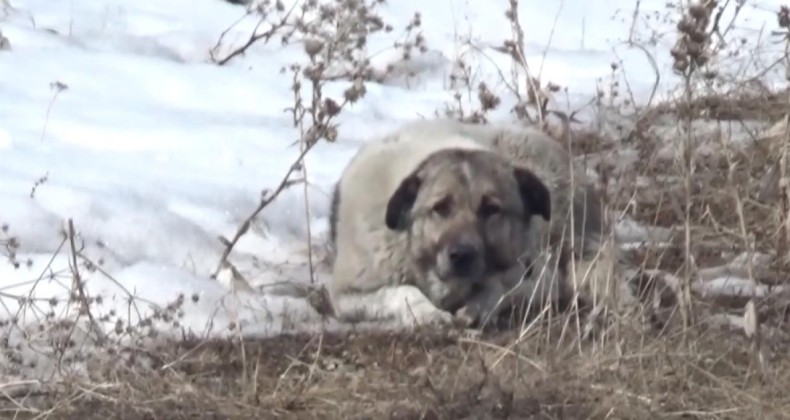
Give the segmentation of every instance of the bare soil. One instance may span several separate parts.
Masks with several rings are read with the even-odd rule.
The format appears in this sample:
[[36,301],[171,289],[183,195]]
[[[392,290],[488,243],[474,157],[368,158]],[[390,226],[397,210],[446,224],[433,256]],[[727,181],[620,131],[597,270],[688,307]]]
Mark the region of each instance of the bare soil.
[[8,395],[0,401],[2,418],[97,419],[229,419],[244,418],[289,419],[640,419],[663,418],[768,419],[790,418],[790,369],[785,350],[761,372],[753,360],[749,345],[737,334],[717,328],[692,328],[684,335],[678,330],[651,338],[610,332],[606,343],[570,339],[558,340],[558,328],[540,327],[519,341],[515,332],[497,332],[475,338],[454,332],[424,331],[307,336],[283,336],[234,344],[227,342],[197,342],[174,345],[157,353],[160,362],[149,369],[109,366],[89,383],[72,383],[24,394]]

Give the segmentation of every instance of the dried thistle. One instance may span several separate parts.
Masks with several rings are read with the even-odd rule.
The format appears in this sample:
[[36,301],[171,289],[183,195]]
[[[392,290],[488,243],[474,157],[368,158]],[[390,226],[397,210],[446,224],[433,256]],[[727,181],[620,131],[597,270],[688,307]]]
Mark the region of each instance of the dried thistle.
[[501,101],[499,97],[492,93],[484,82],[481,82],[478,87],[478,99],[480,103],[482,111],[484,112],[495,109],[498,107]]
[[780,10],[777,14],[778,24],[780,28],[790,28],[790,7],[782,5],[784,6],[780,6]]
[[325,45],[323,41],[316,39],[307,39],[304,43],[304,51],[312,58],[319,54],[323,50]]
[[707,28],[711,19],[711,15],[718,3],[714,0],[703,0],[691,5],[687,8],[686,13],[680,20],[677,25],[679,36],[670,53],[674,59],[673,68],[677,73],[687,74],[708,63],[710,58],[710,34]]

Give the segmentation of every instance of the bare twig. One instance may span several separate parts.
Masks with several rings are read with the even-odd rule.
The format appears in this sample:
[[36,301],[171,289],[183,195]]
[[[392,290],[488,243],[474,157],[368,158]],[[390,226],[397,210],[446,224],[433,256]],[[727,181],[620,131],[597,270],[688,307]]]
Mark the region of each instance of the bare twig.
[[106,340],[103,330],[93,315],[91,309],[91,304],[85,292],[82,277],[79,270],[77,259],[78,251],[76,245],[76,234],[72,218],[67,220],[67,225],[72,269],[73,281],[73,288],[76,292],[79,299],[79,314],[85,314],[88,318],[91,324],[91,328],[95,331],[97,342],[100,346],[104,344]]
[[214,280],[238,241],[248,231],[256,217],[284,191],[291,185],[291,175],[299,169],[303,160],[316,143],[312,143],[307,145],[300,153],[281,180],[273,192],[264,191],[261,199],[258,205],[254,210],[241,224],[237,229],[233,237],[228,241],[223,241],[225,248],[220,258],[220,261],[212,277]]
[[45,118],[40,139],[43,143],[44,138],[46,134],[46,130],[48,125],[50,114],[56,100],[60,93],[68,89],[68,87],[66,84],[59,81],[55,81],[50,84],[51,89],[55,91],[47,107]]
[[[233,50],[226,56],[220,59],[216,58],[217,51],[219,46],[229,30],[224,31],[220,37],[216,46],[210,52],[210,56],[217,64],[221,66],[226,64],[234,58],[243,54],[251,47],[260,41],[267,42],[284,28],[289,26],[288,20],[299,2],[294,2],[290,10],[267,30],[259,33],[258,31],[262,25],[268,21],[268,17],[265,13],[260,19],[252,33],[245,43],[239,47]],[[235,26],[238,22],[232,24]],[[295,32],[295,29],[290,30]]]

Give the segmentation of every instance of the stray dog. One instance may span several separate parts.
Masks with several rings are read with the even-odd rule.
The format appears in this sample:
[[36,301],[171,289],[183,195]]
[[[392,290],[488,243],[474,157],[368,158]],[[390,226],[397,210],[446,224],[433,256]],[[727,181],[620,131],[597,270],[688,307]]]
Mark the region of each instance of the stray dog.
[[[344,320],[394,319],[407,324],[448,323],[458,320],[467,325],[476,325],[525,299],[532,303],[556,303],[570,294],[570,280],[576,273],[599,274],[611,268],[613,248],[604,246],[601,200],[581,171],[575,173],[568,153],[553,139],[536,129],[513,126],[482,126],[441,119],[413,122],[390,134],[367,142],[350,161],[334,188],[330,208],[330,242],[334,250],[329,295],[337,317]],[[599,262],[602,251],[606,258]],[[593,290],[601,286],[594,282]]]

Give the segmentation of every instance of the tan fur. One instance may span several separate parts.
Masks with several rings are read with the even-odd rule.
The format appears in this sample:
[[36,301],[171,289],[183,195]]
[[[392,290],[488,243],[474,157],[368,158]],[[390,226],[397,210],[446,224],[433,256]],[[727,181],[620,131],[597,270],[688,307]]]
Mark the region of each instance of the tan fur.
[[[572,178],[569,156],[557,142],[538,130],[510,125],[481,126],[440,119],[408,124],[387,136],[372,140],[362,147],[344,171],[334,193],[330,224],[335,253],[329,292],[336,314],[346,319],[359,315],[365,318],[395,318],[406,323],[449,322],[460,300],[465,304],[454,314],[468,323],[475,323],[509,305],[536,295],[542,301],[556,301],[577,279],[582,293],[611,298],[617,290],[616,282],[611,281],[617,257],[615,248],[603,234],[604,223],[595,192],[577,167]],[[473,213],[485,193],[493,191],[516,212],[525,210],[518,205],[519,190],[510,173],[514,166],[534,173],[550,191],[551,218],[548,222],[537,216],[521,224],[517,218],[509,218],[502,231],[488,232],[489,242],[486,246],[507,269],[492,271],[488,266],[479,281],[438,279],[436,265],[427,267],[414,261],[415,248],[435,246],[447,232],[479,222],[480,214]],[[427,208],[435,194],[451,195],[460,207],[450,218],[415,218],[411,235],[387,227],[384,221],[388,203],[404,180],[419,168],[423,181],[420,187],[435,192],[422,192],[412,211],[419,214]],[[446,153],[447,158],[437,158],[437,152],[456,149],[476,151],[468,164]],[[531,275],[524,277],[525,269],[518,261],[518,256],[525,256],[533,265]],[[470,185],[464,185],[459,181],[472,175],[476,177]],[[569,210],[575,211],[575,223],[570,224]],[[571,252],[578,257],[570,263]],[[569,264],[576,266],[571,274]]]
[[[632,296],[625,294],[619,266],[619,249],[614,242],[598,194],[582,168],[571,164],[572,158],[557,141],[538,129],[509,124],[478,125],[462,123],[454,120],[416,121],[401,128],[401,133],[418,133],[425,139],[441,138],[447,135],[461,135],[500,153],[516,165],[526,167],[538,175],[551,190],[552,218],[548,224],[534,217],[531,234],[542,238],[540,249],[527,250],[535,261],[534,265],[546,264],[548,268],[537,271],[529,281],[524,281],[503,303],[510,303],[530,297],[536,288],[539,292],[546,286],[543,282],[551,283],[550,292],[534,293],[539,297],[557,298],[556,294],[574,290],[580,297],[593,303],[613,306],[632,301]],[[521,279],[515,272],[497,276],[506,285],[515,286]],[[559,258],[574,255],[572,260],[568,257],[567,266],[559,267]]]

